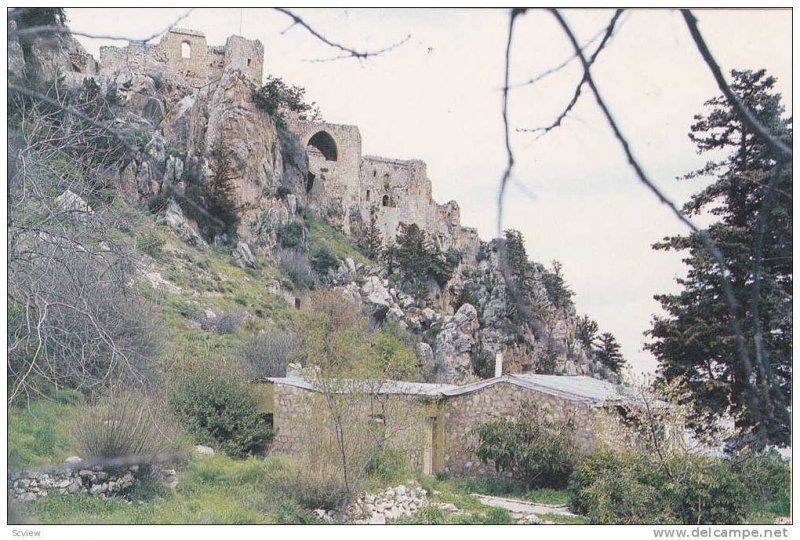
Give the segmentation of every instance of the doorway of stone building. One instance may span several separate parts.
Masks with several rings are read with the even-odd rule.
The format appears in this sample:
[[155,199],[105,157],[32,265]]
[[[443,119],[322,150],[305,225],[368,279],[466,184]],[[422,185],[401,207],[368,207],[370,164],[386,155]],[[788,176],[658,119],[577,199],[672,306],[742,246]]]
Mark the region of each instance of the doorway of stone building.
[[429,475],[434,474],[434,456],[435,434],[435,427],[436,417],[430,417],[425,420],[424,437],[423,468],[423,473]]

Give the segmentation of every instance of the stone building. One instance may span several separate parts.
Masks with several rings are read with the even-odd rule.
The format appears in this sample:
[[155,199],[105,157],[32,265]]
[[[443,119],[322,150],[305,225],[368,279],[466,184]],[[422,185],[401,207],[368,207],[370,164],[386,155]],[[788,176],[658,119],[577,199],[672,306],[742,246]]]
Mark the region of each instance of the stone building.
[[249,40],[240,36],[233,35],[228,38],[224,46],[208,46],[204,33],[194,30],[173,28],[166,32],[158,44],[132,41],[125,47],[105,46],[100,48],[100,73],[109,76],[121,71],[127,70],[158,75],[163,79],[179,85],[199,87],[220,79],[225,68],[236,68],[260,85],[262,79],[264,56],[263,46],[259,40]]
[[[591,452],[606,442],[604,435],[617,417],[617,406],[630,402],[621,389],[610,383],[584,376],[566,376],[521,374],[501,376],[462,386],[394,381],[387,381],[370,391],[360,391],[349,383],[343,384],[335,393],[357,393],[348,422],[373,421],[379,417],[384,430],[397,429],[402,435],[386,440],[387,444],[405,455],[414,468],[428,474],[444,471],[450,474],[464,476],[493,473],[494,469],[479,462],[468,452],[468,435],[482,423],[495,419],[516,416],[523,402],[531,400],[558,420],[572,418],[575,423],[576,447],[583,452]],[[323,393],[308,380],[293,372],[286,377],[257,380],[262,410],[269,415],[277,432],[273,447],[275,453],[289,455],[296,453],[311,441],[319,441],[320,434],[309,432],[314,403],[320,403]],[[387,406],[387,400],[392,400],[393,407]]]
[[329,217],[338,222],[344,234],[356,234],[357,228],[369,223],[373,212],[384,243],[389,244],[395,239],[400,223],[417,224],[444,250],[453,246],[469,258],[476,252],[480,241],[476,229],[462,226],[460,222],[460,208],[454,200],[443,205],[437,204],[432,197],[432,183],[428,176],[425,162],[418,160],[402,160],[384,157],[362,155],[360,131],[357,126],[289,119],[289,127],[307,148],[309,159],[306,189],[310,201],[326,208]]

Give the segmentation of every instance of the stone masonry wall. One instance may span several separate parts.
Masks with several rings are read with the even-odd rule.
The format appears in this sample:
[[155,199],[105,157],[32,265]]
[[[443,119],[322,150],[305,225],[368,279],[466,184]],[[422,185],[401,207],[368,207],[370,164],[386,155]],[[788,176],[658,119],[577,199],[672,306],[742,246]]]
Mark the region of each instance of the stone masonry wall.
[[[344,402],[348,415],[348,428],[350,440],[369,432],[374,436],[376,428],[384,433],[387,446],[404,455],[413,469],[422,469],[424,449],[433,441],[426,440],[426,422],[436,409],[430,404],[414,396],[398,395],[371,396],[365,394],[348,396]],[[280,455],[300,455],[308,449],[308,445],[313,442],[320,448],[325,442],[334,443],[334,433],[322,394],[284,384],[274,384],[274,402],[273,425],[276,432],[271,451]]]
[[488,474],[495,474],[493,466],[483,464],[468,452],[467,434],[482,423],[495,419],[512,417],[516,415],[522,403],[529,400],[550,411],[555,419],[565,420],[571,415],[576,424],[576,442],[580,451],[590,452],[596,448],[598,428],[597,411],[590,405],[561,398],[508,383],[502,382],[473,392],[447,398],[443,406],[444,428],[444,468],[451,474],[464,476]]
[[[204,33],[193,30],[174,28],[166,33],[157,45],[140,42],[130,42],[127,47],[104,46],[100,48],[100,72],[109,75],[128,69],[137,72],[157,73],[163,78],[179,85],[192,86],[201,86],[222,76],[225,66],[237,69],[258,84],[261,84],[264,58],[263,45],[257,40],[249,40],[240,36],[229,36],[225,46],[208,46]],[[188,45],[188,58],[184,58],[184,49]]]

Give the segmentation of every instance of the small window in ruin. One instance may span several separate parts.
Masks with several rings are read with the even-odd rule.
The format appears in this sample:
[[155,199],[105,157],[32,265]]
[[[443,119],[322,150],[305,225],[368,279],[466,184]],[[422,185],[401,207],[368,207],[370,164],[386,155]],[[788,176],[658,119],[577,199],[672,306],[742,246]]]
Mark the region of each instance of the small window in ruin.
[[373,170],[373,177],[376,177],[377,173],[377,170]]
[[187,42],[185,41],[181,43],[181,58],[183,59],[187,59],[191,58],[191,45]]
[[366,201],[369,202],[371,198],[371,192],[368,188],[368,190],[366,190]]
[[382,199],[382,206],[387,207],[391,206],[390,205],[390,200],[388,195],[384,195]]
[[250,67],[251,65],[251,60],[249,57],[247,60],[247,66]]
[[301,306],[301,299],[296,297],[294,301],[295,309],[297,309],[299,310]]
[[312,190],[314,185],[315,175],[311,172],[309,171],[307,175],[306,192],[306,193],[310,193]]

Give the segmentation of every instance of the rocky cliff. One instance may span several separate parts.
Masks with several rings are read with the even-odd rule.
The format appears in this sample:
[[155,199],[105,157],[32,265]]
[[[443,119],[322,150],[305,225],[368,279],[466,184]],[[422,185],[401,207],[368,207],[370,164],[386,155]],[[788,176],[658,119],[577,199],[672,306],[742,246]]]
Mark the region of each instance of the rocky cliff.
[[[592,352],[576,338],[577,317],[572,302],[552,298],[544,284],[549,273],[540,265],[531,264],[529,307],[520,315],[513,292],[513,277],[504,272],[499,241],[481,242],[473,230],[460,227],[457,203],[437,206],[430,197],[430,182],[424,174],[424,166],[386,163],[377,158],[364,158],[369,167],[356,169],[360,178],[341,180],[370,188],[360,195],[357,188],[335,189],[337,177],[330,175],[326,189],[311,189],[315,171],[321,176],[328,166],[297,132],[277,127],[275,119],[254,103],[253,91],[260,82],[234,64],[224,66],[219,77],[199,86],[163,76],[163,72],[136,69],[121,63],[114,71],[99,70],[96,62],[70,37],[60,37],[56,52],[43,55],[42,69],[53,75],[70,70],[66,84],[76,85],[91,77],[106,95],[113,95],[120,107],[114,125],[133,133],[139,156],[118,165],[119,188],[155,214],[154,218],[196,249],[207,249],[208,242],[227,247],[242,267],[278,260],[281,248],[292,248],[302,254],[309,232],[310,220],[327,221],[363,245],[370,200],[382,186],[392,190],[382,198],[382,207],[397,209],[396,198],[405,197],[400,218],[382,217],[382,243],[395,238],[400,223],[415,220],[414,207],[427,217],[417,224],[427,230],[434,249],[452,256],[446,281],[431,279],[411,291],[403,282],[402,273],[378,259],[367,263],[334,257],[320,271],[319,286],[336,288],[361,301],[377,321],[392,320],[416,336],[418,355],[431,380],[454,382],[493,376],[495,356],[501,352],[505,359],[504,372],[532,371],[614,377],[592,359]],[[224,147],[230,172],[227,178],[239,223],[235,231],[205,238],[186,201],[189,185],[208,189],[220,164],[211,151],[218,143]],[[412,178],[424,187],[409,189],[408,184],[390,185],[388,171],[384,182],[379,178],[377,166],[423,171]],[[22,74],[25,60],[11,42],[9,65]],[[341,200],[345,192],[362,216],[343,220],[348,210]],[[296,283],[289,297],[303,295],[302,287]],[[297,241],[287,242],[287,230],[293,227]],[[328,212],[334,206],[342,211]]]

